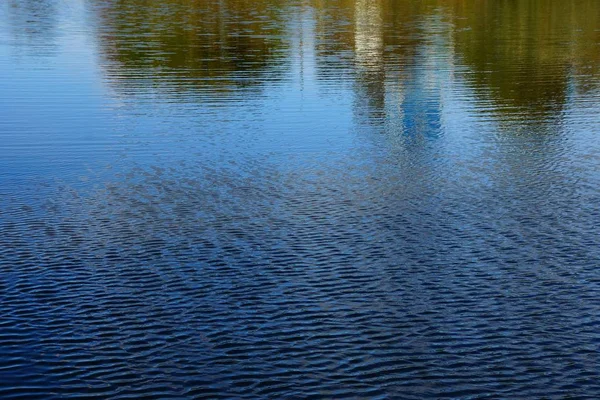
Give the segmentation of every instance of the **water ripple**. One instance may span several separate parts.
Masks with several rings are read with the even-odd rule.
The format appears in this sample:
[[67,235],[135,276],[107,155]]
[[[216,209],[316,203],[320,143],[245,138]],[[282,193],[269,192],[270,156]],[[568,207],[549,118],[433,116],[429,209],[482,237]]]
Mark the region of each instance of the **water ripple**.
[[449,0],[263,1],[104,0],[100,1],[25,0],[0,3],[0,399],[126,398],[303,398],[421,399],[426,398],[600,398],[600,274],[600,182],[598,33],[600,4],[596,0],[487,2]]

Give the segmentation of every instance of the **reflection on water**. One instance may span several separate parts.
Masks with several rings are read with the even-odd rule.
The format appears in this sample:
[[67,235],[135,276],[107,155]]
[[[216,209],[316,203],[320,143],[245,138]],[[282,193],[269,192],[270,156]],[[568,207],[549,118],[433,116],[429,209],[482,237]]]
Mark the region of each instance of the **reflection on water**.
[[465,17],[456,20],[458,51],[464,63],[470,67],[469,79],[476,88],[484,87],[504,111],[511,113],[525,108],[529,116],[559,114],[567,100],[569,88],[572,84],[583,85],[598,72],[598,58],[597,43],[600,38],[598,30],[600,19],[597,11],[585,12],[598,7],[591,1],[562,2],[539,1],[535,2],[497,2],[488,4],[485,9],[479,10],[475,7],[463,11]]
[[54,2],[46,1],[24,0],[26,1],[8,1],[1,5],[2,11],[8,18],[3,19],[10,36],[6,38],[22,45],[21,48],[30,48],[40,52],[52,51],[55,46],[55,42],[57,34],[57,18],[60,11]]
[[182,0],[163,2],[131,1],[111,1],[97,8],[97,31],[100,49],[106,60],[107,72],[118,88],[136,85],[132,90],[140,89],[146,86],[167,86],[165,90],[190,90],[209,85],[212,94],[235,91],[247,86],[269,83],[277,79],[282,73],[282,66],[289,57],[289,49],[286,45],[290,35],[285,29],[285,18],[289,7],[277,7],[266,2],[222,1],[193,2]]
[[154,1],[142,0],[11,0],[0,3],[0,398],[129,397],[182,398],[481,398],[598,397],[600,282],[600,202],[600,3],[594,0],[553,1],[389,0]]

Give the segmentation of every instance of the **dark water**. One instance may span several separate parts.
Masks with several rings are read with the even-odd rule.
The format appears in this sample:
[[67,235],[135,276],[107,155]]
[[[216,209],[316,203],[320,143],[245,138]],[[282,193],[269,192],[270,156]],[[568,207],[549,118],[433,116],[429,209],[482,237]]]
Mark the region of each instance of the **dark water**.
[[600,3],[596,0],[336,0],[208,1],[172,0],[3,0],[0,4],[0,399],[116,398],[333,398],[498,398],[600,398]]

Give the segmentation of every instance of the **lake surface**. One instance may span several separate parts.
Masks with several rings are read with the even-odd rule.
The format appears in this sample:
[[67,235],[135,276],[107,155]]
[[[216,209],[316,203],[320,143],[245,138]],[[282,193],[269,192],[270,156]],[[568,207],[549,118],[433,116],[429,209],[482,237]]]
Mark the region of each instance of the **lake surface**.
[[466,398],[600,398],[600,2],[596,0],[328,0],[161,0],[5,0],[0,3],[0,399],[112,398],[247,398],[357,398],[380,399]]

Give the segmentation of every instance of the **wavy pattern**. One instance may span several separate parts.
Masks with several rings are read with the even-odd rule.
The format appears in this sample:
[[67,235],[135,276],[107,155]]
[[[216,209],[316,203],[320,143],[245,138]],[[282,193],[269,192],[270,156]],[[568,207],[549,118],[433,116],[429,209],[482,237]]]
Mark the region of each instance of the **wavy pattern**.
[[20,1],[0,3],[0,400],[84,398],[111,399],[168,398],[247,399],[600,398],[600,167],[597,16],[600,4],[594,1],[553,2],[546,0],[504,2],[339,0],[323,2],[269,1]]
[[[422,182],[391,185],[398,191],[381,196],[382,185],[355,181],[342,170],[334,181],[307,180],[296,174],[278,175],[263,163],[252,172],[252,181],[188,166],[171,173],[153,173],[140,169],[129,179],[82,199],[65,196],[53,212],[16,206],[2,222],[1,300],[3,381],[24,382],[3,391],[3,398],[50,397],[52,393],[121,398],[134,396],[227,398],[236,397],[355,397],[358,393],[367,398],[479,397],[494,393],[508,397],[564,396],[597,392],[599,290],[597,231],[600,215],[596,210],[583,218],[569,209],[570,196],[554,191],[548,204],[523,189],[521,197],[486,188],[466,194],[459,185],[448,185],[444,201],[431,201],[411,195]],[[543,218],[545,205],[553,211]],[[523,205],[535,200],[535,209]],[[32,218],[38,211],[44,218]]]

